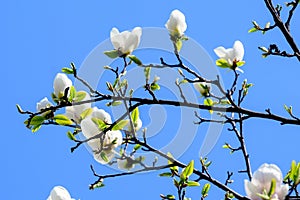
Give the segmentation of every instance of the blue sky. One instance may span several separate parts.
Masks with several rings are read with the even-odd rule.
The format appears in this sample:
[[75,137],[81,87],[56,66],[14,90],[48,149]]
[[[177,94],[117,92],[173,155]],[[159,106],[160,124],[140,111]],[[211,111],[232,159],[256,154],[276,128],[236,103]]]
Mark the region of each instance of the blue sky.
[[[34,135],[22,125],[25,118],[16,112],[15,104],[20,104],[24,109],[35,110],[35,104],[45,96],[50,97],[54,77],[61,69],[73,62],[80,66],[91,51],[100,43],[109,37],[109,33],[112,27],[117,27],[121,30],[131,29],[136,26],[147,27],[163,27],[173,9],[179,9],[185,14],[188,25],[186,35],[201,44],[213,60],[218,59],[212,50],[219,45],[230,47],[237,38],[244,43],[246,64],[243,68],[245,73],[241,75],[241,79],[246,78],[255,85],[251,90],[243,105],[247,108],[263,112],[268,107],[274,113],[287,116],[283,108],[284,104],[293,105],[294,114],[300,113],[299,101],[300,97],[298,90],[300,68],[298,60],[276,57],[262,58],[256,46],[266,46],[271,43],[277,43],[280,49],[291,50],[279,31],[275,30],[264,35],[259,33],[247,34],[248,29],[252,26],[251,20],[255,19],[262,24],[272,20],[262,1],[246,1],[242,3],[238,0],[222,1],[214,4],[209,1],[162,1],[156,0],[143,2],[130,0],[125,2],[101,1],[19,1],[13,0],[2,3],[0,15],[2,23],[1,40],[2,75],[1,79],[2,91],[1,109],[2,113],[2,138],[0,148],[2,161],[1,170],[1,195],[6,200],[22,199],[46,199],[53,186],[62,185],[68,189],[74,198],[83,200],[104,199],[159,199],[159,194],[175,193],[171,179],[159,178],[157,172],[105,180],[106,187],[93,191],[88,191],[88,185],[95,180],[88,165],[93,164],[98,172],[103,174],[116,172],[116,171],[96,163],[84,147],[80,147],[75,153],[71,154],[70,149],[74,144],[66,136],[67,129],[58,127],[44,127]],[[298,126],[282,126],[274,121],[251,119],[245,123],[245,137],[252,164],[252,170],[256,170],[262,163],[275,163],[286,173],[292,160],[300,161],[297,145],[300,139]],[[222,181],[226,180],[226,171],[231,170],[235,172],[244,166],[239,153],[231,154],[220,147],[226,142],[237,144],[233,134],[224,130],[215,147],[208,156],[213,162],[211,174]],[[199,145],[204,135],[198,134],[191,146],[179,160],[188,163],[191,159],[198,160]],[[246,176],[235,173],[233,187],[244,195],[243,180]],[[186,195],[195,199],[200,199],[200,188],[191,188]],[[232,74],[224,70],[220,72],[227,87],[231,82]],[[222,199],[222,193],[214,189],[208,199]],[[292,25],[292,32],[296,41],[299,41],[300,34]],[[297,9],[293,24],[299,24],[300,20]],[[166,130],[171,130],[171,124],[166,124]],[[196,119],[191,115],[191,122]],[[172,114],[167,115],[172,119]]]

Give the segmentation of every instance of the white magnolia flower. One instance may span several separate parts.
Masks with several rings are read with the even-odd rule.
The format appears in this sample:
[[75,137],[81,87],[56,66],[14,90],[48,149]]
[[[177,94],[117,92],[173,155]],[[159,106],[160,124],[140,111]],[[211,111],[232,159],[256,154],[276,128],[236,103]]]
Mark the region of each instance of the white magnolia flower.
[[117,28],[113,28],[110,33],[110,38],[113,45],[116,50],[119,50],[120,54],[120,56],[125,55],[131,54],[134,49],[136,49],[140,42],[140,40],[142,33],[142,28],[140,27],[136,27],[131,31],[133,32],[125,31],[124,31],[120,33],[118,29]]
[[200,92],[201,95],[205,97],[209,96],[210,88],[211,90],[211,85],[210,83],[202,82],[196,82],[194,83],[193,84],[195,89],[199,92]]
[[[88,144],[92,150],[94,155],[95,160],[102,164],[106,164],[113,159],[115,154],[114,149],[121,145],[123,141],[122,134],[120,131],[107,131],[105,134],[102,145],[101,144],[101,140],[99,139],[95,139],[88,141]],[[81,127],[83,135],[87,138],[90,138],[97,135],[102,131],[91,119],[96,118],[100,119],[109,124],[111,124],[111,119],[110,115],[103,110],[98,108],[94,107],[93,114],[92,112],[91,116],[86,118],[81,121]],[[103,153],[106,158],[107,159],[103,159]],[[100,150],[101,146],[103,148],[101,152]]]
[[58,97],[62,97],[64,94],[65,89],[72,86],[72,81],[65,75],[67,74],[59,73],[55,77],[53,86],[54,90],[54,94]]
[[108,114],[110,113],[108,113],[102,109],[96,108],[98,107],[93,107],[93,111],[91,115],[92,118],[98,118],[104,121],[105,123],[110,124],[112,123],[111,116]]
[[[84,104],[78,105],[66,107],[66,111],[65,115],[70,119],[72,119],[78,123],[79,123],[81,118],[80,117],[81,113],[87,109],[91,108],[91,103],[86,103]],[[87,92],[83,91],[86,95],[84,99],[81,101],[84,101],[91,100],[90,96]]]
[[135,167],[134,160],[135,159],[134,156],[132,156],[128,158],[127,157],[123,158],[117,159],[118,168],[124,170],[129,170],[134,168]]
[[283,179],[281,170],[274,164],[268,164],[264,163],[266,164],[261,165],[257,171],[255,171],[253,177],[251,181],[245,180],[245,189],[247,196],[253,200],[261,200],[261,198],[256,194],[262,194],[266,189],[266,192],[269,192],[272,179],[276,179],[276,185],[275,192],[272,197],[273,200],[284,200],[286,195],[288,194],[288,184],[282,184]]
[[185,21],[185,17],[183,13],[178,10],[173,10],[165,26],[168,30],[171,36],[178,37],[184,36],[183,35],[187,28],[187,25]]
[[46,96],[45,98],[44,98],[39,102],[36,104],[36,108],[37,112],[39,112],[43,109],[47,108],[53,105],[48,99]]
[[72,198],[71,197],[69,193],[64,187],[60,186],[55,186],[50,193],[49,198],[48,196],[47,200],[76,200]]
[[236,63],[240,61],[243,61],[244,53],[244,49],[243,44],[239,41],[235,41],[233,48],[230,48],[226,49],[222,46],[215,48],[214,51],[216,54],[220,59],[225,59],[228,63],[228,64],[232,66],[234,62],[235,63]]

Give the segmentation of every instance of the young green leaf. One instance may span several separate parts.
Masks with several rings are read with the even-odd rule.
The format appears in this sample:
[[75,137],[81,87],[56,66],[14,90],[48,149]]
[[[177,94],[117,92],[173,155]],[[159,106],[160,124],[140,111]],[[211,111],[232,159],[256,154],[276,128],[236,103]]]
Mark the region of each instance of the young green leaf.
[[62,72],[66,74],[74,74],[74,70],[70,68],[64,67],[66,68],[62,68]]
[[131,116],[133,123],[137,123],[139,118],[139,110],[137,106],[133,111],[132,110]]
[[132,60],[135,64],[140,65],[142,65],[142,62],[134,55],[129,55],[128,58],[129,56],[130,60]]
[[75,98],[72,100],[75,102],[80,102],[81,101],[86,97],[86,93],[83,91],[79,91],[78,93],[77,91]]
[[175,46],[176,46],[176,50],[179,52],[181,50],[182,46],[182,39],[181,41],[180,39],[176,41]]
[[156,83],[152,83],[150,87],[152,91],[159,90],[160,88],[160,86]]
[[269,198],[270,197],[275,193],[276,187],[276,180],[274,177],[271,182],[270,188],[268,194]]
[[76,96],[76,90],[74,86],[71,86],[69,90],[69,99],[68,97],[69,102],[72,102],[73,100]]
[[69,139],[75,141],[73,140],[77,140],[76,139],[72,132],[70,130],[69,132],[68,130],[67,135]]
[[34,125],[31,130],[33,133],[38,131],[41,127],[41,124],[36,124],[38,125]]
[[86,117],[92,114],[93,110],[93,108],[87,108],[87,109],[83,111],[80,115],[81,120],[85,119]]
[[248,30],[248,33],[252,33],[258,31],[258,29],[254,27]]
[[45,118],[46,117],[40,116],[35,116],[31,119],[30,124],[31,125],[35,126],[36,125],[40,125],[44,122]]
[[115,58],[119,57],[119,53],[118,50],[112,50],[110,51],[105,51],[104,54],[110,58],[114,59]]
[[194,160],[191,160],[191,161],[184,169],[180,176],[180,179],[184,181],[186,180],[186,178],[190,176],[193,172],[194,168]]
[[104,121],[98,118],[92,118],[92,121],[97,125],[100,130],[105,130],[108,126]]
[[141,148],[141,145],[140,144],[136,144],[134,147],[135,152],[136,151]]
[[57,114],[59,115],[54,116],[54,118],[53,118],[57,124],[62,125],[70,125],[74,123],[66,116],[61,114]]
[[192,187],[199,186],[201,185],[197,182],[193,181],[187,181],[187,186]]
[[230,65],[228,63],[226,59],[219,59],[216,61],[216,65],[222,68],[230,68]]
[[163,173],[159,174],[160,177],[171,177],[172,175],[172,173],[168,172]]
[[[207,99],[204,99],[204,105],[209,106],[213,106],[214,104],[213,100],[209,98],[205,98]],[[214,113],[213,112],[213,110],[209,110],[210,114]]]
[[106,162],[110,162],[109,161],[105,153],[105,152],[102,151],[100,154],[101,158]]
[[201,193],[203,197],[206,197],[207,196],[210,189],[210,185],[211,184],[207,183],[203,186]]
[[150,75],[151,67],[145,67],[144,70],[145,77],[147,81],[150,79]]
[[122,129],[128,124],[129,120],[123,120],[119,121],[116,125],[114,125],[112,129],[113,131],[117,130],[121,130]]
[[117,106],[122,104],[122,101],[114,101],[110,104],[113,106]]

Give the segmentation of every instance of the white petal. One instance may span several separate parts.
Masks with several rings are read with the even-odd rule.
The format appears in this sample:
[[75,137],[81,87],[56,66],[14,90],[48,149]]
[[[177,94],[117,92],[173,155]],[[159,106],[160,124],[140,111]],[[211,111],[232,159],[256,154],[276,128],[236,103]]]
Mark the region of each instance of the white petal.
[[55,186],[52,190],[49,197],[48,196],[48,200],[71,200],[71,197],[69,193],[64,187],[60,186]]
[[233,48],[234,49],[235,59],[238,61],[242,61],[244,56],[244,48],[243,44],[239,41],[235,41]]
[[51,102],[50,103],[47,97],[44,98],[39,102],[36,104],[36,108],[37,112],[39,112],[43,109],[44,109],[53,105]]
[[72,86],[72,81],[65,75],[67,74],[59,73],[55,77],[53,86],[55,95],[58,96],[60,93],[64,93],[65,89]]
[[[276,186],[276,194],[278,195],[279,200],[284,200],[287,194],[288,194],[289,188],[288,184],[286,184],[279,186],[280,187]],[[277,188],[278,188],[280,189],[277,190]]]
[[100,152],[94,153],[94,159],[101,164],[106,164],[110,162],[114,157],[115,153],[114,155],[114,152],[110,151],[110,152],[105,151],[105,154],[108,160],[109,161],[104,161],[102,157],[101,158],[101,154]]
[[111,116],[106,112],[102,109],[98,109],[97,107],[93,107],[93,111],[91,115],[92,119],[93,117],[98,118],[102,120],[108,124],[111,124],[112,123]]
[[226,60],[227,54],[227,50],[222,46],[215,48],[214,51],[219,58],[225,58]]
[[259,200],[261,199],[257,196],[258,195],[256,194],[261,192],[259,188],[258,188],[252,183],[247,180],[245,180],[244,183],[245,190],[248,197],[252,200]]
[[169,31],[171,35],[179,35],[179,36],[183,35],[187,28],[187,25],[185,21],[185,17],[183,13],[178,10],[173,10],[165,26]]
[[92,118],[87,118],[83,120],[82,120],[80,125],[81,125],[82,132],[83,134],[87,139],[96,135],[100,133],[100,131],[96,125],[91,119]]
[[[66,116],[69,117],[69,118],[75,120],[78,124],[79,122],[81,113],[86,110],[86,109],[91,108],[91,103],[86,103],[84,104],[78,105],[67,107],[66,108]],[[82,92],[83,92],[86,94],[85,98],[81,101],[86,101],[91,100],[90,96],[87,92],[83,91],[79,91]]]

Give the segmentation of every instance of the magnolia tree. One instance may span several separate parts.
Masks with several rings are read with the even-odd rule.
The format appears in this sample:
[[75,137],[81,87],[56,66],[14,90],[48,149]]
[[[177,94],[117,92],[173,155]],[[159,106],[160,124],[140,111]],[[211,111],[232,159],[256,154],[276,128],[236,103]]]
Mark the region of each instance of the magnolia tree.
[[[22,114],[29,115],[24,124],[33,132],[37,132],[42,126],[48,125],[63,126],[70,128],[66,135],[75,143],[70,152],[74,152],[79,146],[85,145],[99,164],[118,168],[119,172],[112,174],[98,174],[92,165],[91,168],[96,180],[88,186],[91,190],[102,187],[105,179],[151,171],[161,171],[159,176],[172,178],[177,194],[161,194],[160,199],[190,199],[188,193],[190,187],[199,187],[202,199],[208,198],[211,186],[224,191],[223,199],[250,199],[279,200],[295,198],[300,198],[297,189],[300,179],[300,163],[292,162],[290,170],[283,174],[279,167],[274,164],[263,164],[252,173],[251,162],[246,146],[243,129],[244,124],[249,118],[265,119],[286,124],[300,125],[300,119],[293,114],[291,107],[284,106],[290,117],[286,118],[275,114],[268,109],[264,112],[253,111],[243,107],[242,103],[247,96],[249,88],[254,84],[245,81],[239,81],[240,73],[244,73],[241,67],[245,65],[244,56],[244,47],[242,41],[233,41],[233,47],[227,48],[220,46],[214,49],[215,54],[220,58],[215,61],[216,66],[230,71],[233,75],[232,83],[227,86],[222,85],[221,77],[217,75],[212,79],[192,69],[182,58],[181,50],[188,39],[184,34],[187,28],[185,16],[180,10],[174,10],[166,22],[165,27],[169,34],[169,43],[172,44],[177,63],[171,65],[162,57],[159,64],[152,63],[146,64],[132,53],[138,48],[143,37],[143,29],[139,26],[130,31],[120,32],[117,28],[113,28],[110,33],[110,41],[115,49],[107,49],[103,53],[111,59],[122,61],[122,66],[107,65],[103,66],[106,71],[111,72],[111,78],[105,77],[107,89],[102,91],[93,87],[88,80],[81,77],[73,62],[70,68],[63,68],[62,73],[58,73],[54,79],[52,97],[51,101],[46,97],[36,104],[36,111],[25,111],[17,104],[18,111]],[[175,153],[180,147],[180,142],[172,153],[172,148],[167,151],[156,147],[148,141],[149,132],[141,119],[143,115],[140,108],[146,105],[174,106],[195,111],[189,119],[197,125],[207,123],[215,125],[227,125],[228,129],[239,142],[239,146],[235,147],[226,142],[223,147],[233,153],[242,153],[244,167],[238,172],[246,174],[247,178],[244,182],[244,190],[238,191],[231,188],[232,181],[232,173],[228,172],[228,178],[224,183],[210,175],[211,161],[206,157],[191,158],[190,163],[183,163],[178,159],[179,155]],[[263,57],[272,56],[294,57],[300,61],[300,52],[290,33],[290,24],[294,11],[298,5],[299,1],[293,1],[286,4],[290,12],[285,22],[280,15],[282,7],[273,5],[271,0],[265,0],[266,5],[273,17],[273,24],[269,23],[263,28],[253,21],[253,27],[248,32],[265,32],[278,27],[292,49],[292,53],[280,51],[276,45],[272,44],[268,47],[259,47],[263,52]],[[175,100],[160,98],[156,94],[162,87],[160,77],[153,73],[154,69],[163,70],[174,69],[178,70],[178,78],[174,80],[166,80],[175,85],[180,99]],[[63,186],[55,186],[49,195],[48,200],[63,200],[72,199],[69,193]],[[201,100],[193,102],[185,90],[185,85],[191,85]],[[143,78],[128,79],[128,71],[133,68],[143,71]],[[108,111],[116,106],[123,112],[117,117],[111,116]],[[130,87],[131,82],[138,84],[143,91],[136,92]],[[84,85],[85,89],[79,91],[70,78]],[[97,107],[97,102],[106,102],[106,107]],[[202,167],[197,170],[196,164]]]

